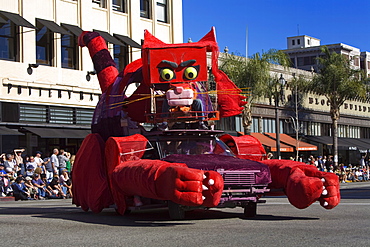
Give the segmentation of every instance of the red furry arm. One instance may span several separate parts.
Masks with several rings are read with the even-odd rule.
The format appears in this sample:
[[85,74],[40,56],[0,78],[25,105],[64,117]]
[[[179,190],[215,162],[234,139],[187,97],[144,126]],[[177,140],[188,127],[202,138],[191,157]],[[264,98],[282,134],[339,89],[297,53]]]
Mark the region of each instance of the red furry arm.
[[80,46],[82,47],[87,46],[89,50],[91,58],[92,58],[95,70],[98,76],[99,81],[102,92],[105,92],[108,87],[114,82],[118,74],[118,70],[116,69],[116,65],[109,52],[105,40],[96,32],[88,32],[84,31],[80,36],[78,40]]
[[292,205],[301,209],[306,208],[316,201],[319,201],[322,206],[327,209],[331,209],[338,205],[340,200],[339,181],[338,176],[332,173],[318,171],[316,167],[299,162],[287,160],[278,160],[275,159],[271,160],[265,160],[260,162],[269,166],[271,172],[272,182],[269,186],[270,188],[279,189],[283,189]]

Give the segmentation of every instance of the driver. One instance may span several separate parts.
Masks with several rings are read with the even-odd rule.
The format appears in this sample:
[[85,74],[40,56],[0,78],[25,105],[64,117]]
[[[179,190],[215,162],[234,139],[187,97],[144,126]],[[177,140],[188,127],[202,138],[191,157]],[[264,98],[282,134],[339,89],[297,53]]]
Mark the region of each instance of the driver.
[[225,143],[234,154],[237,155],[238,153],[238,152],[235,142],[231,140],[230,140]]

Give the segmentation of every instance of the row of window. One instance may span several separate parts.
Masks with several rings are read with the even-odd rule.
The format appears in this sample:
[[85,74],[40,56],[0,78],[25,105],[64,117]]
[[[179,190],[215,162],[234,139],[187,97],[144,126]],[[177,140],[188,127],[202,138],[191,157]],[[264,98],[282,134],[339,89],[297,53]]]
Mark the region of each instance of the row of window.
[[[293,38],[292,43],[293,47],[295,44],[296,39],[295,41]],[[297,45],[300,45],[300,39],[297,39]]]
[[[168,5],[167,0],[157,0],[155,8],[156,12],[157,21],[161,22],[168,23]],[[140,16],[143,18],[152,19],[151,12],[152,14],[152,1],[150,0],[140,0]],[[112,0],[112,9],[120,12],[127,13],[127,5],[126,0]],[[98,7],[103,8],[107,8],[107,0],[92,0],[92,3],[96,4]]]
[[[60,26],[54,22],[47,20],[36,18],[36,27],[18,15],[12,13],[0,11],[0,60],[19,61],[20,53],[19,55],[20,45],[19,26],[24,26],[32,28],[35,28],[36,50],[36,63],[42,65],[55,66],[56,62],[53,60],[55,57],[54,50],[55,40],[55,33],[59,33],[61,36],[61,64],[62,68],[75,69],[79,69],[78,36],[83,32],[78,26],[62,23]],[[109,33],[97,30],[93,30],[100,33],[101,36],[108,42],[113,44],[114,62],[115,60],[117,68],[120,72],[128,63],[128,46],[137,48],[141,48],[140,45],[126,36],[117,34],[111,35]]]
[[92,109],[79,108],[63,107],[54,106],[38,105],[24,104],[10,103],[2,102],[2,121],[5,122],[33,123],[40,123],[61,124],[74,125],[72,124],[83,125],[90,125],[92,118],[94,110]]
[[[297,45],[300,45],[301,41],[300,39],[294,40],[296,39],[292,39],[292,44],[294,47],[296,43],[294,42],[297,41]],[[307,45],[310,45],[310,39],[307,39]]]
[[[325,123],[311,122],[303,121],[299,123],[300,127],[299,133],[304,135],[321,136],[332,136],[331,129],[331,124]],[[260,119],[262,118],[253,117],[252,120],[251,132],[255,132],[260,133],[260,132],[269,133],[276,133],[275,119],[270,118],[266,118]],[[370,136],[363,136],[361,128],[357,126],[338,125],[338,137],[357,138],[369,138]],[[293,124],[284,122],[284,120],[280,120],[280,133],[295,134],[295,130]],[[242,129],[237,131],[243,131]]]

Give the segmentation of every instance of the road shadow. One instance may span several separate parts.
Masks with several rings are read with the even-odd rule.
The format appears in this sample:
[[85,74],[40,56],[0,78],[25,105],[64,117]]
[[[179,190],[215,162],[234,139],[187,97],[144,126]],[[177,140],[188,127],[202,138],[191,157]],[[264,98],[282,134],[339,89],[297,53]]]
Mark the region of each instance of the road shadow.
[[365,187],[363,188],[351,188],[342,189],[340,190],[341,198],[344,199],[370,199],[370,189],[369,187]]
[[306,217],[288,216],[270,215],[257,215],[256,217],[250,218],[244,218],[244,220],[259,221],[285,221],[302,220],[320,220],[320,218],[316,217]]
[[190,212],[186,212],[185,220],[171,220],[167,209],[162,209],[135,211],[123,216],[117,214],[114,209],[104,209],[101,213],[97,214],[90,211],[86,212],[79,208],[71,206],[52,207],[43,207],[28,205],[25,207],[0,207],[0,216],[3,217],[10,215],[9,217],[18,216],[28,216],[40,218],[59,219],[86,223],[91,224],[115,226],[138,227],[168,227],[182,225],[193,225],[197,221],[207,220],[230,219],[234,218],[239,219],[255,221],[276,221],[299,220],[316,220],[320,218],[304,217],[293,217],[269,215],[258,215],[253,218],[244,218],[242,213],[238,212],[227,212],[215,209],[207,210],[194,210]]

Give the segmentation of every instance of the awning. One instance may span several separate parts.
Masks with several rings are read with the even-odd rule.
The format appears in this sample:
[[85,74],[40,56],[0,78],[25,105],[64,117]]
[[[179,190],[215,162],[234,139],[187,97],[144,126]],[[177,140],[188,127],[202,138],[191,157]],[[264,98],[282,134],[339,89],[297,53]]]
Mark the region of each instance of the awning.
[[[280,142],[296,147],[297,150],[300,151],[313,151],[317,150],[317,146],[298,140],[298,143],[295,138],[293,138],[286,134],[280,134]],[[274,139],[276,139],[276,133],[264,133],[267,135],[273,138]]]
[[93,29],[95,30],[92,30],[100,34],[107,42],[121,46],[126,46],[125,44],[120,41],[119,40],[108,33],[103,31]]
[[80,27],[73,25],[62,23],[61,22],[61,26],[69,31],[74,35],[78,37],[80,36],[80,35],[83,31]]
[[370,152],[370,139],[362,138],[360,139],[355,139],[362,142],[366,145],[366,146],[369,152]]
[[[333,137],[329,136],[305,136],[305,138],[311,142],[315,142],[320,143],[326,145],[332,146],[333,144]],[[338,139],[338,149],[345,150],[357,150],[357,146],[353,144],[339,138]]]
[[[275,152],[277,151],[276,142],[276,141],[269,137],[261,133],[251,133],[251,135],[259,140],[262,144],[271,148],[271,151]],[[294,150],[294,148],[290,146],[283,143],[280,143],[280,152],[293,152]]]
[[136,42],[127,36],[116,34],[114,34],[114,37],[118,38],[119,40],[128,45],[132,47],[141,49],[141,45]]
[[16,130],[10,129],[6,127],[2,126],[0,126],[0,135],[24,135],[24,134],[19,132]]
[[1,24],[5,24],[8,22],[0,16],[0,26]]
[[44,128],[24,127],[24,129],[37,135],[41,137],[42,138],[69,138],[82,139],[86,137],[87,135],[91,133],[91,131],[90,130],[80,129],[62,129]]
[[367,153],[370,148],[370,144],[363,141],[363,139],[351,138],[338,138],[338,140],[342,141],[357,147],[360,152],[363,153]]
[[0,11],[0,15],[1,13],[2,17],[4,17],[14,23],[15,25],[20,26],[36,29],[35,25],[34,27],[33,25],[18,14],[2,11]]
[[35,19],[51,31],[55,33],[58,33],[66,35],[70,35],[67,30],[66,30],[54,22],[52,21],[37,18]]

